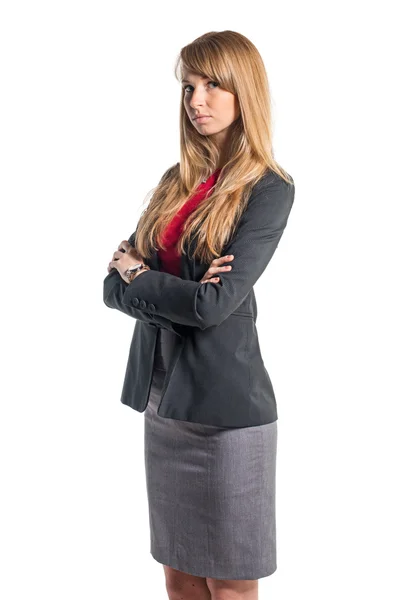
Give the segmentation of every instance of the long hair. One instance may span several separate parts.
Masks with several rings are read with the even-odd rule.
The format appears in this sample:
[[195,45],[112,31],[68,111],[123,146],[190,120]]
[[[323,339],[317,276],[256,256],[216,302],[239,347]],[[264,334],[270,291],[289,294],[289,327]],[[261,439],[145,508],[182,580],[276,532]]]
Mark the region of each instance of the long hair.
[[[193,255],[203,263],[211,263],[214,258],[221,256],[223,248],[232,236],[240,218],[245,209],[253,187],[268,170],[275,172],[288,183],[293,183],[292,177],[274,160],[272,144],[271,100],[267,74],[261,57],[255,46],[242,34],[228,30],[206,33],[181,49],[175,65],[175,76],[180,82],[183,77],[183,68],[215,81],[224,89],[236,95],[240,109],[240,115],[230,126],[229,156],[220,173],[215,185],[186,220],[177,248],[178,252],[185,254],[192,239],[196,238]],[[207,178],[218,168],[219,150],[212,136],[202,135],[196,130],[185,109],[184,103],[185,89],[182,85],[180,112],[180,162],[167,169],[153,192],[148,206],[141,215],[136,228],[135,247],[143,257],[149,257],[154,251],[164,247],[161,242],[161,232],[190,196],[194,194],[203,179]]]

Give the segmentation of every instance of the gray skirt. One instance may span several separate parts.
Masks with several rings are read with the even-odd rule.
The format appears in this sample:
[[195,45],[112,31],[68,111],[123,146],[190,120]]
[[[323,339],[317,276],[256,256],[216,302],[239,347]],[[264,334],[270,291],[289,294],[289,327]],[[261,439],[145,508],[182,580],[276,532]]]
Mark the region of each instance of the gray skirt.
[[165,374],[176,337],[172,332],[159,329],[149,400],[144,415],[144,453],[150,529],[150,553],[156,561],[191,575],[220,579],[257,579],[271,575],[277,569],[276,546],[275,490],[277,441],[277,421],[259,426],[240,428],[219,427],[164,418],[157,415]]

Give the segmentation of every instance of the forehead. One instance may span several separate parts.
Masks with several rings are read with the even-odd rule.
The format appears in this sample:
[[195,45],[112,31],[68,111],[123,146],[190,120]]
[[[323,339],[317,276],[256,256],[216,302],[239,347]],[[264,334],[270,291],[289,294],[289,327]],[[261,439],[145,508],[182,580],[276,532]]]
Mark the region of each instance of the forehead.
[[[207,77],[193,72],[191,71],[185,71],[187,72],[183,72],[183,77],[189,77],[203,79],[201,80],[207,79]],[[189,82],[189,80],[184,78],[184,79],[180,80],[183,82]]]

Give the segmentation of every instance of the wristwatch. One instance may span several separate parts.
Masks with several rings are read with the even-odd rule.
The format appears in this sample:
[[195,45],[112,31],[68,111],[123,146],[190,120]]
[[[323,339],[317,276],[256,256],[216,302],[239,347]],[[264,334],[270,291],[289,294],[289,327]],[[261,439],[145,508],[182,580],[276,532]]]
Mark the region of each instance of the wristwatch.
[[150,268],[144,263],[140,263],[128,268],[124,273],[125,277],[130,281],[128,282],[132,282],[138,272],[138,271],[145,270],[149,270]]

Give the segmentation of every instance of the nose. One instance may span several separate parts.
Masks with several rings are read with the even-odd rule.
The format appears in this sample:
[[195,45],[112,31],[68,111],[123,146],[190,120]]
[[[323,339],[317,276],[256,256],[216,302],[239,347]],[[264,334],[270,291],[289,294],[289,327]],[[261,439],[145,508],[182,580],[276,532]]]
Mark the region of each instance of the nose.
[[190,107],[194,109],[194,108],[205,105],[204,104],[204,96],[205,92],[200,89],[195,88],[191,94],[190,101],[189,103]]

